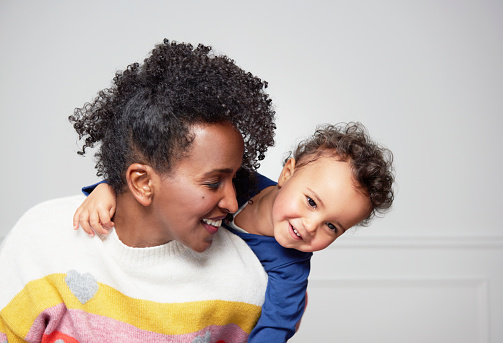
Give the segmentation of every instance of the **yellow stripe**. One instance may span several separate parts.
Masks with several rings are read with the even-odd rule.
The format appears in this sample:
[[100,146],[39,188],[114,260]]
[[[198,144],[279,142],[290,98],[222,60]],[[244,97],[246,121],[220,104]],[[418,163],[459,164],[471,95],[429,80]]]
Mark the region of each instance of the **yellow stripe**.
[[62,297],[57,293],[56,289],[57,285],[53,283],[64,279],[64,274],[54,274],[47,277],[37,280],[29,282],[10,302],[0,313],[2,319],[8,327],[20,337],[26,337],[33,323],[39,314],[46,309],[62,303]]
[[198,301],[185,303],[160,303],[128,297],[110,286],[100,283],[98,290],[92,299],[83,304],[74,296],[66,284],[64,279],[66,274],[54,274],[29,282],[0,313],[3,318],[12,318],[9,324],[12,330],[21,333],[22,338],[28,334],[32,324],[40,312],[64,302],[69,309],[79,309],[86,312],[110,318],[127,323],[144,330],[170,335],[191,333],[211,325],[223,326],[232,323],[238,325],[243,331],[250,333],[260,315],[261,307],[245,303],[219,300]]

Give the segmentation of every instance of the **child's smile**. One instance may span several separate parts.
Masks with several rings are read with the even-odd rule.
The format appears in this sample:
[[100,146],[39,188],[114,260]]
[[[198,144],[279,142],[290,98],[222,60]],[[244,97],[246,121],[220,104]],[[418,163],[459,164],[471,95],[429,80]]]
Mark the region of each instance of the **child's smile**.
[[303,240],[302,236],[300,234],[297,229],[290,224],[291,228],[291,231],[293,232],[293,236],[296,240],[297,239]]
[[272,218],[275,238],[282,246],[308,252],[318,251],[324,249],[349,228],[357,224],[368,216],[370,212],[370,200],[355,184],[349,162],[327,157],[321,157],[296,169],[294,159],[289,160],[285,166],[278,182],[279,189],[275,198],[272,210]]

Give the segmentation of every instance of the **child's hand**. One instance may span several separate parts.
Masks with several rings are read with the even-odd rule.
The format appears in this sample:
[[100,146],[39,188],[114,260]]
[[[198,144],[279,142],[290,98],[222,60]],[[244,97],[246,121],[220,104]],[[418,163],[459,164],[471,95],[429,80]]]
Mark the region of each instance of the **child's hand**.
[[96,187],[80,206],[75,213],[73,219],[73,224],[74,230],[78,229],[79,224],[86,233],[92,237],[94,236],[95,232],[99,234],[108,234],[108,230],[113,228],[115,224],[111,221],[116,209],[116,202],[115,193],[109,185],[105,183],[101,183]]

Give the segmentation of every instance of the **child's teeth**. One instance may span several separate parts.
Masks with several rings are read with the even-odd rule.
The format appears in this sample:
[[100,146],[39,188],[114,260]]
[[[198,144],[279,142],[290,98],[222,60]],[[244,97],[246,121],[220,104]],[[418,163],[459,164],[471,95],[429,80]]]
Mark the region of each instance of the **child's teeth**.
[[299,237],[301,237],[297,230],[294,228],[293,230],[295,234]]

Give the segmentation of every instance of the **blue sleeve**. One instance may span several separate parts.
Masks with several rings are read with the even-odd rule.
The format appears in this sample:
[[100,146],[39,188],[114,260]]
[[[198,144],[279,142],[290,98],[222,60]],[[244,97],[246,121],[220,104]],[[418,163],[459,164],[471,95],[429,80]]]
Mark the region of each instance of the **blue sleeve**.
[[102,183],[107,183],[106,180],[102,180],[104,181],[101,181],[92,185],[86,186],[82,188],[82,191],[84,195],[88,196],[96,187],[98,185]]
[[248,343],[277,343],[285,342],[294,335],[297,323],[301,320],[305,307],[306,293],[310,268],[310,260],[313,254],[283,247],[272,237],[251,234],[228,229],[243,239],[257,256],[268,275],[268,282],[264,302],[259,320],[248,338]]
[[293,264],[289,266],[282,266],[277,269],[268,271],[268,283],[265,298],[260,318],[251,333],[248,340],[249,343],[279,343],[285,342],[295,334],[296,329],[296,325],[300,320],[304,312],[309,271],[309,260],[304,260]]
[[255,175],[256,179],[257,187],[259,191],[260,191],[270,186],[272,186],[278,184],[267,177],[259,173],[256,173]]
[[237,197],[239,208],[248,201],[259,192],[268,187],[277,183],[273,181],[259,173],[254,173],[254,179],[253,183],[247,178],[240,178],[235,180],[235,184],[237,189],[241,189],[241,192],[238,191]]

